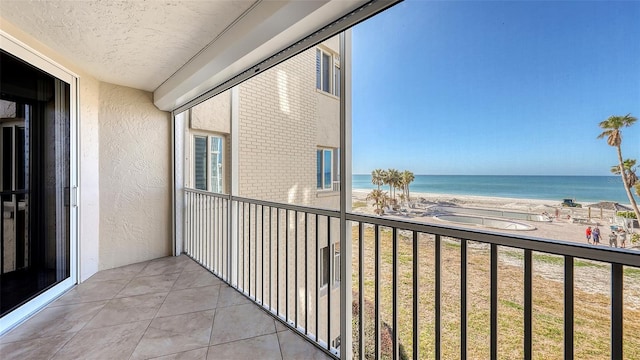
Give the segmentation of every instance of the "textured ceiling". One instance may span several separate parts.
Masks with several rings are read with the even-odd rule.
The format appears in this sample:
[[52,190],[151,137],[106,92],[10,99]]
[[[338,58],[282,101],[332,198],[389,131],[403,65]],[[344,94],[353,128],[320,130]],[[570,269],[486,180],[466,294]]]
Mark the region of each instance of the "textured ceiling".
[[153,91],[206,46],[256,2],[239,0],[210,1],[162,1],[158,0],[110,1],[89,0],[77,1],[50,1],[0,0],[0,16],[62,55],[101,81]]

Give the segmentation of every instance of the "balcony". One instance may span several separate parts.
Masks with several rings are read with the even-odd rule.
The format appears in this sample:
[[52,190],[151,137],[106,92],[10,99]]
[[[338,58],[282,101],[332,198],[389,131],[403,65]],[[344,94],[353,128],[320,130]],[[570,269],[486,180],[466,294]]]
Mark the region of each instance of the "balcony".
[[[429,225],[347,213],[346,238],[351,238],[351,271],[340,271],[343,256],[349,256],[347,249],[339,247],[340,213],[185,189],[185,255],[159,259],[103,271],[79,285],[0,339],[1,358],[116,358],[147,359],[168,356],[189,356],[193,358],[254,358],[258,352],[264,358],[345,358],[344,344],[352,344],[354,358],[496,358],[507,351],[522,359],[539,353],[567,358],[634,358],[638,355],[637,322],[640,295],[637,254],[629,251]],[[350,315],[341,310],[345,291],[353,296]],[[343,316],[351,316],[352,335],[346,339]],[[594,338],[585,338],[590,326],[603,331]],[[333,256],[326,256],[321,249],[333,244]],[[545,263],[562,271],[554,274]],[[561,310],[548,306],[547,302],[555,302]],[[589,313],[596,307],[603,313]]]
[[208,359],[253,358],[260,353],[260,358],[297,359],[304,357],[329,358],[297,334],[268,315],[236,291],[186,256],[182,255],[135,264],[100,272],[71,290],[21,325],[0,338],[0,358],[5,359],[76,359],[83,358],[106,359],[145,359],[169,356],[173,358]]
[[[594,247],[585,245],[450,227],[445,227],[346,213],[344,226],[340,225],[340,212],[288,205],[185,189],[185,252],[264,309],[331,355],[343,357],[344,344],[352,344],[354,358],[497,358],[499,354],[511,353],[518,358],[547,357],[632,359],[638,355],[637,322],[640,284],[637,253],[627,250]],[[336,277],[341,293],[326,290],[326,277]],[[338,230],[344,230],[352,248],[340,247]],[[332,256],[325,256],[324,248],[335,249]],[[342,309],[351,302],[351,315]],[[344,323],[353,325],[353,329],[344,329]]]

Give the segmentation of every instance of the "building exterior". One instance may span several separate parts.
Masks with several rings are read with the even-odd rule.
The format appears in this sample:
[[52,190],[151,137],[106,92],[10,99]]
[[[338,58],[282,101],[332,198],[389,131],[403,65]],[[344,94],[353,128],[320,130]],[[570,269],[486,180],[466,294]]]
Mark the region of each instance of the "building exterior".
[[[347,0],[309,1],[276,1],[168,2],[45,2],[0,1],[0,91],[2,234],[1,279],[3,307],[0,322],[0,336],[99,271],[184,253],[280,321],[280,325],[299,333],[331,357],[348,359],[367,350],[380,358],[383,331],[388,346],[399,359],[398,325],[401,312],[413,335],[413,354],[419,359],[420,331],[432,325],[436,355],[440,353],[441,331],[442,272],[454,273],[460,280],[458,326],[461,359],[467,356],[467,247],[470,242],[485,243],[491,250],[490,283],[484,295],[490,296],[490,350],[493,358],[498,352],[498,245],[524,250],[523,321],[524,358],[532,357],[532,251],[564,256],[564,350],[566,358],[573,358],[573,260],[578,257],[611,264],[611,358],[623,358],[623,267],[637,267],[637,256],[626,250],[610,251],[527,238],[350,213],[350,27],[399,2]],[[434,248],[433,297],[422,299],[419,262],[418,236]],[[459,264],[442,261],[441,252],[444,237],[458,242]],[[400,308],[397,300],[400,283],[412,294],[412,308]],[[426,303],[434,303],[433,324],[420,324],[418,315]],[[366,330],[363,319],[366,302],[373,303]],[[413,246],[398,259],[398,241]],[[49,323],[46,336],[66,330]],[[104,282],[94,286],[111,291]],[[365,285],[373,288],[365,299]],[[81,312],[69,310],[71,318]]]
[[[339,88],[340,74],[339,37],[334,37],[295,56],[267,71],[190,109],[186,117],[183,143],[185,188],[240,196],[272,202],[339,210],[340,206],[339,147],[340,143],[340,95]],[[322,289],[319,318],[326,319],[326,289],[332,289],[333,309],[339,309],[339,265],[340,251],[338,226],[334,226],[329,237],[325,227],[321,227],[318,236],[305,239],[296,237],[295,244],[299,247],[320,248],[317,256],[307,256],[307,265],[313,268],[318,264],[320,273],[319,280]],[[309,292],[310,313],[315,314],[315,295]],[[331,327],[335,338],[339,333],[339,320],[337,316]],[[294,259],[294,246],[289,245],[287,258]],[[237,168],[237,181],[231,178],[233,167]],[[278,270],[284,272],[286,261],[282,260]],[[304,308],[304,297],[298,297],[300,308]],[[298,292],[308,293],[301,283]],[[297,224],[301,229],[305,222],[300,218]],[[283,304],[286,300],[284,293],[279,299]],[[293,220],[289,225],[291,231],[295,230]],[[285,232],[285,224],[280,224],[281,231]],[[310,281],[315,282],[315,276],[309,276]],[[308,322],[314,324],[315,315]],[[262,251],[269,251],[264,245]],[[302,266],[301,259],[296,264]]]
[[[231,172],[232,158],[237,156],[238,168],[238,182],[236,192],[241,196],[271,201],[334,209],[339,209],[339,117],[340,113],[339,92],[339,39],[334,37],[241,84],[194,107],[190,111],[185,142],[185,177],[187,185],[195,189],[224,193],[231,193]],[[232,155],[232,124],[237,124],[237,154]],[[216,146],[216,154],[211,153],[211,146]]]

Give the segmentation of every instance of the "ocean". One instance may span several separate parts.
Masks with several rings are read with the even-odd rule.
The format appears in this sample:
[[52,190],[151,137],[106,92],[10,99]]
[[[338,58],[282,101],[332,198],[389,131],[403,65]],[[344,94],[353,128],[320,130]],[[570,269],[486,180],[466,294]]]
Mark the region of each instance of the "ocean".
[[[550,200],[560,202],[565,198],[571,198],[578,202],[587,202],[612,201],[624,204],[630,204],[619,176],[530,176],[456,175],[415,175],[415,179],[410,186],[410,191],[414,193],[428,193],[483,196],[513,198]],[[371,182],[371,175],[353,175],[353,189],[368,190],[377,188]],[[382,189],[389,189],[385,184]]]

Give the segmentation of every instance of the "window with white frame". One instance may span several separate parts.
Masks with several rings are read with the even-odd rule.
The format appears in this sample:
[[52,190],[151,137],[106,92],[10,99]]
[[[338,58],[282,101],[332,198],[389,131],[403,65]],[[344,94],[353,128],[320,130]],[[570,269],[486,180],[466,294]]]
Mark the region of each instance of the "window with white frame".
[[337,162],[334,157],[337,155],[338,151],[334,151],[334,149],[326,148],[317,148],[317,190],[333,190],[333,182],[337,177],[336,166]]
[[325,92],[332,94],[336,96],[340,96],[340,60],[338,55],[330,53],[321,49],[316,49],[316,88]]
[[220,193],[224,192],[224,174],[223,170],[224,150],[224,142],[223,137],[214,135],[194,135],[193,138],[193,185],[195,189]]

